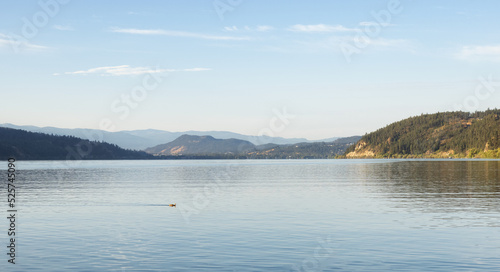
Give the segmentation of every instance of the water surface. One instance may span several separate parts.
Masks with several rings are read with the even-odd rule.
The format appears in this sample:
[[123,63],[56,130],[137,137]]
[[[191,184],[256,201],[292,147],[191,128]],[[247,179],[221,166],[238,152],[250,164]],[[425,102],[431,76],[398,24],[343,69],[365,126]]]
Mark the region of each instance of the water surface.
[[[0,265],[1,271],[392,271],[500,271],[500,161],[453,160],[191,160],[187,161],[89,161],[70,163],[60,161],[18,162],[18,256],[16,265],[9,265],[4,253]],[[4,249],[7,242],[6,230],[0,237]],[[7,229],[7,219],[0,223]],[[2,200],[7,197],[2,189]],[[177,207],[168,207],[175,202]]]

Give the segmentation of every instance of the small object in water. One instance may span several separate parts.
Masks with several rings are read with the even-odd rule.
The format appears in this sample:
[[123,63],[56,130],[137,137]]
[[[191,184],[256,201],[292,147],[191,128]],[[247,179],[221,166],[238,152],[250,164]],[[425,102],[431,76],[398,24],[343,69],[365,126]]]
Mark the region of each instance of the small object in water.
[[176,207],[176,203],[172,204],[169,204],[170,207]]

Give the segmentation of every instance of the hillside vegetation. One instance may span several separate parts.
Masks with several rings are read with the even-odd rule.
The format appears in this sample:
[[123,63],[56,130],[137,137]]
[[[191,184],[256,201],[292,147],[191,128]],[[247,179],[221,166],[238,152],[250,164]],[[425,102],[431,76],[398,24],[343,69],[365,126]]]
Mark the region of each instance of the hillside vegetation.
[[421,157],[434,158],[500,158],[500,110],[495,109],[482,112],[469,113],[465,112],[448,112],[432,114],[425,114],[396,122],[362,137],[356,144],[349,147],[344,154],[346,158],[417,158]]
[[362,137],[358,136],[351,136],[353,137],[340,138],[331,142],[301,143],[289,145],[267,145],[258,147],[256,151],[248,152],[248,157],[254,159],[263,159],[267,158],[280,159],[287,159],[291,158],[296,159],[328,159],[334,158],[344,153],[347,148],[357,142]]
[[0,128],[0,159],[5,160],[10,157],[27,160],[67,160],[92,159],[96,160],[105,159],[148,159],[154,157],[144,152],[122,149],[116,145],[100,142],[86,140],[71,136],[56,136],[47,134],[30,132],[15,129],[5,128]]

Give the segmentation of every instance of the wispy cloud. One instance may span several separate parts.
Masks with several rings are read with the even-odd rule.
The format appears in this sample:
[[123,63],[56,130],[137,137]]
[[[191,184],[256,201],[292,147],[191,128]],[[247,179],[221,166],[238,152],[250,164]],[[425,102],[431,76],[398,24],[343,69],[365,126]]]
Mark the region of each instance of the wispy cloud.
[[48,47],[35,44],[28,42],[28,40],[20,36],[12,35],[8,35],[0,33],[0,48],[10,48],[17,52],[18,51],[26,50],[29,51],[37,51],[41,50],[48,49]]
[[[317,53],[322,52],[333,52],[340,53],[342,52],[341,48],[347,45],[354,44],[358,37],[351,35],[334,35],[322,39],[310,40],[298,40],[294,43],[299,46],[294,49],[303,52]],[[412,53],[416,52],[415,46],[412,41],[403,39],[374,38],[366,41],[370,48],[378,51],[391,50],[406,51]]]
[[234,26],[227,26],[229,27],[224,27],[224,30],[227,31],[237,31],[239,30],[238,27]]
[[256,27],[256,31],[263,32],[265,32],[270,31],[274,29],[272,26],[264,25],[260,25]]
[[375,39],[370,40],[369,44],[374,46],[383,47],[395,47],[403,49],[408,49],[413,52],[413,48],[412,44],[409,40],[403,39],[391,39],[381,38],[377,38]]
[[469,61],[493,61],[497,62],[500,61],[500,45],[487,45],[485,46],[463,46],[455,56],[456,58]]
[[158,29],[147,29],[125,28],[117,28],[115,27],[110,29],[111,32],[132,34],[143,35],[160,35],[178,37],[197,38],[201,39],[214,40],[250,40],[250,37],[221,36],[198,33],[182,31],[178,31]]
[[73,27],[65,25],[53,25],[53,28],[61,31],[72,31],[74,30]]
[[242,31],[250,31],[265,32],[270,31],[274,29],[274,27],[266,25],[259,25],[255,27],[253,27],[245,26],[241,28],[240,28],[236,26],[230,26],[224,27],[224,30],[227,31],[231,32]]
[[151,74],[173,72],[191,72],[208,71],[212,69],[206,68],[199,68],[177,69],[156,69],[148,67],[132,67],[129,65],[120,65],[118,66],[109,66],[93,68],[86,70],[81,70],[72,72],[56,73],[52,74],[56,76],[63,75],[85,75],[94,74],[102,76],[130,76],[146,74]]
[[323,32],[341,32],[356,31],[359,29],[352,28],[348,28],[341,25],[327,25],[323,24],[311,25],[307,25],[298,24],[291,26],[287,29],[290,31],[297,32],[310,32],[314,33],[314,32],[318,33]]

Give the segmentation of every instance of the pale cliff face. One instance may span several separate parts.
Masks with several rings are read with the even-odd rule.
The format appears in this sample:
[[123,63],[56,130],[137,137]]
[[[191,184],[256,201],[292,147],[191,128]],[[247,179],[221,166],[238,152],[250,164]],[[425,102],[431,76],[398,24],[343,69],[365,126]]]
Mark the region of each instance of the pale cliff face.
[[359,151],[368,144],[364,141],[360,141],[355,148],[355,151]]
[[367,144],[367,143],[363,141],[361,141],[356,145],[355,150],[355,151],[347,153],[346,156],[348,158],[371,158],[375,156],[375,153],[371,150],[367,148],[366,150],[365,148]]

